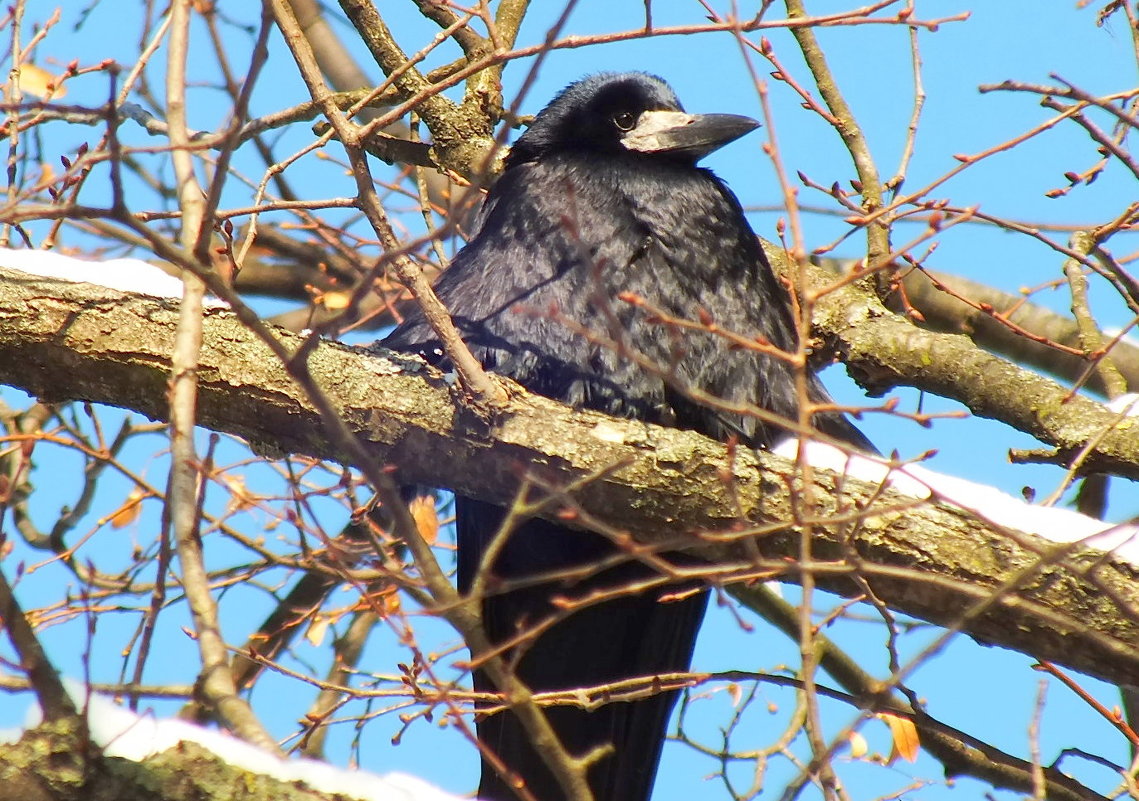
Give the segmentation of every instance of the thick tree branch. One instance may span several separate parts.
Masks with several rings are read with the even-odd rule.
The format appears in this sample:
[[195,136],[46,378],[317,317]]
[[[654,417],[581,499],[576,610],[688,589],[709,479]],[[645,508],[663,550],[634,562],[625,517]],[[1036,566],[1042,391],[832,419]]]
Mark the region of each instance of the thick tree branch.
[[[880,396],[896,386],[910,386],[961,402],[976,416],[995,419],[1033,436],[1055,449],[1055,461],[1063,464],[1077,457],[1090,441],[1096,444],[1080,463],[1082,473],[1106,473],[1139,480],[1139,438],[1134,421],[1118,418],[1099,404],[1033,372],[978,348],[967,336],[928,331],[887,310],[873,293],[848,278],[836,284],[833,275],[820,268],[811,268],[809,277],[814,287],[827,287],[816,302],[815,329],[846,365],[852,377],[871,394]],[[786,275],[791,273],[785,255],[770,245],[765,249],[774,266]]]
[[409,96],[424,95],[416,110],[432,132],[440,163],[467,165],[468,169],[478,170],[494,147],[492,121],[483,110],[468,104],[457,106],[441,94],[429,92],[430,82],[418,70],[413,60],[403,53],[371,0],[340,0],[341,7],[360,35],[378,65],[400,91]]
[[[810,568],[821,586],[849,594],[856,592],[850,577],[859,573],[883,600],[903,612],[961,629],[982,642],[999,644],[1121,684],[1139,674],[1139,595],[1134,568],[1097,552],[1057,545],[999,529],[944,505],[918,501],[818,471],[814,496],[821,501],[811,520],[819,534],[812,566],[795,564],[799,536],[788,521],[806,519],[797,504],[795,465],[774,455],[727,454],[723,445],[694,434],[580,412],[514,388],[514,397],[490,427],[452,403],[450,382],[413,358],[375,356],[330,343],[312,355],[311,368],[350,425],[382,461],[399,467],[401,480],[449,487],[470,496],[508,504],[523,473],[556,487],[590,476],[602,477],[581,484],[573,499],[591,516],[643,540],[687,545],[714,561],[706,571],[721,582],[768,575],[790,580]],[[82,284],[71,284],[2,271],[0,286],[0,380],[54,401],[82,399],[126,407],[160,420],[167,413],[164,392],[177,310],[173,304]],[[312,407],[265,348],[228,313],[214,310],[206,318],[201,356],[199,418],[203,425],[245,437],[257,448],[306,454],[343,461]],[[1118,455],[1139,452],[1139,436],[1125,431],[1114,434],[1118,454],[1101,457],[1129,475],[1139,474],[1139,459],[1125,460]],[[1084,402],[1092,430],[1108,425],[1114,416],[1094,403]]]
[[[902,281],[906,301],[924,317],[919,326],[933,331],[966,335],[977,345],[1008,360],[1054,376],[1063,382],[1071,384],[1083,380],[1086,390],[1107,396],[1106,388],[1095,370],[1089,371],[1089,360],[1049,345],[1042,340],[1073,348],[1079,348],[1079,330],[1072,316],[1058,313],[1017,293],[1006,292],[989,285],[949,273],[913,269],[905,272]],[[1139,387],[1139,348],[1126,339],[1116,340],[1105,330],[1098,333],[1110,347],[1110,358],[1130,387]],[[831,274],[829,280],[837,280],[847,274],[851,260],[825,259],[819,263]],[[902,315],[906,311],[899,292],[885,298],[887,306]],[[998,319],[999,314],[1010,324],[1031,334],[1026,336]]]
[[0,746],[0,801],[204,801],[230,801],[239,798],[249,801],[316,801],[322,798],[342,798],[346,796],[319,793],[295,781],[286,781],[229,764],[195,743],[184,743],[140,762],[99,755],[95,748],[85,749],[69,733],[49,726],[29,731],[18,743]]

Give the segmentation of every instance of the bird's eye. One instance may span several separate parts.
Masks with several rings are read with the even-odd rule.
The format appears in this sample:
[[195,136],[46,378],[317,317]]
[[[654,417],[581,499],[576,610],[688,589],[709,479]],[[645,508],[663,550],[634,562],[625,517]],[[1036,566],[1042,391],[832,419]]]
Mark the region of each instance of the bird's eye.
[[636,115],[628,111],[621,111],[614,114],[613,119],[614,124],[622,131],[629,131],[635,126],[636,120]]

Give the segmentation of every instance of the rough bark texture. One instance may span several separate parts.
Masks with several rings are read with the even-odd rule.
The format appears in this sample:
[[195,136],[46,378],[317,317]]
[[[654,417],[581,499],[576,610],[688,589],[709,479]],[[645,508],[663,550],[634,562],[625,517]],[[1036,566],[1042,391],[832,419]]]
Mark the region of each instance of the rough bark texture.
[[[313,373],[378,461],[398,467],[403,481],[449,487],[469,496],[509,503],[523,474],[560,488],[594,475],[574,490],[573,499],[589,515],[645,541],[678,540],[717,563],[727,580],[746,572],[796,579],[799,532],[812,521],[816,575],[821,585],[850,595],[852,572],[865,577],[881,599],[898,610],[945,625],[956,626],[982,642],[999,644],[1118,683],[1134,683],[1139,675],[1139,589],[1134,568],[1095,551],[1067,548],[999,529],[958,510],[878,491],[876,487],[816,471],[812,494],[816,508],[802,509],[802,479],[791,462],[768,454],[737,453],[730,461],[723,445],[694,434],[574,410],[512,387],[510,403],[490,422],[469,413],[455,400],[450,382],[415,359],[375,356],[330,342],[317,348],[309,361]],[[176,320],[176,303],[93,287],[3,272],[0,287],[0,379],[49,401],[86,400],[130,408],[155,419],[164,419],[168,354]],[[204,426],[242,436],[266,453],[299,452],[343,462],[310,404],[265,347],[226,311],[211,311],[206,320],[201,372],[200,420]],[[1134,432],[1114,434],[1125,450],[1139,448]],[[299,346],[301,338],[281,331],[282,341]],[[1088,401],[1092,414],[1111,419],[1111,415]]]
[[[1139,480],[1139,418],[1123,418],[1046,377],[983,350],[964,335],[924,330],[886,309],[864,282],[847,282],[824,292],[818,299],[813,320],[816,332],[846,365],[852,377],[872,395],[882,395],[897,386],[910,386],[958,401],[976,415],[997,420],[1033,436],[1054,449],[1053,461],[1063,465],[1080,455],[1089,441],[1095,445],[1081,458],[1081,473],[1106,473]],[[783,252],[769,244],[764,248],[773,265],[787,275],[797,275]],[[810,267],[809,279],[813,287],[831,287],[836,277],[821,268]]]
[[0,746],[0,801],[207,801],[310,801],[331,796],[313,791],[296,782],[283,782],[265,775],[230,765],[197,744],[184,742],[162,753],[139,762],[101,755],[87,739],[77,720],[46,725],[26,732],[19,742]]

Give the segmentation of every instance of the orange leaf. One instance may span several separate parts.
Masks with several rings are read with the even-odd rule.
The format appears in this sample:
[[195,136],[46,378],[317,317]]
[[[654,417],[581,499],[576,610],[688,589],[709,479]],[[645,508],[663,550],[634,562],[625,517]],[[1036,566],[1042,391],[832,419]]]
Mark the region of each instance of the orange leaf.
[[890,729],[893,742],[890,761],[892,762],[899,756],[911,763],[916,761],[920,745],[917,729],[911,720],[887,713],[880,713],[876,716],[885,722]]
[[136,520],[139,514],[144,493],[137,488],[132,490],[125,502],[111,517],[109,521],[113,529],[120,529],[130,524]]
[[435,544],[438,535],[439,523],[434,498],[429,495],[421,495],[414,498],[409,504],[409,508],[421,537],[429,544]]
[[381,616],[386,616],[398,613],[401,607],[400,600],[397,588],[391,585],[369,591],[367,595],[361,599],[361,604],[356,608],[369,609]]
[[351,299],[351,293],[340,291],[331,291],[322,294],[320,298],[321,305],[330,310],[337,311],[347,308]]
[[33,64],[25,63],[20,65],[19,86],[22,92],[41,98],[62,98],[66,93],[65,89],[55,85],[56,76]]

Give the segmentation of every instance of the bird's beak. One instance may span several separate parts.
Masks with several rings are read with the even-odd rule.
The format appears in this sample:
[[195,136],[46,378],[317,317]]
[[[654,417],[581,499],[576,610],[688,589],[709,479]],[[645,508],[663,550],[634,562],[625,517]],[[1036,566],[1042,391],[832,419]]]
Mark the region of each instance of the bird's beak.
[[627,149],[647,153],[669,153],[682,154],[698,160],[724,145],[759,127],[759,122],[746,116],[727,114],[713,114],[693,115],[677,111],[646,111],[641,114],[635,126],[621,137],[621,142]]

